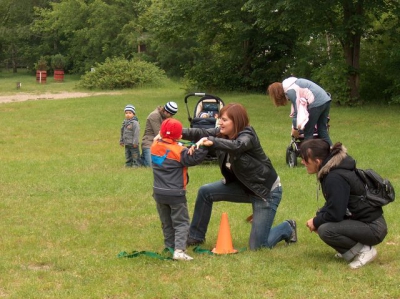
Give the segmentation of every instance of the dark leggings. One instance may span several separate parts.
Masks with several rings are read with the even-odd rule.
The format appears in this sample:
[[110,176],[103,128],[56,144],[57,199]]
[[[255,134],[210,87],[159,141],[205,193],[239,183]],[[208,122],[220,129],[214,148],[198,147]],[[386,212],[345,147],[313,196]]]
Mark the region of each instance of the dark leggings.
[[315,125],[317,125],[317,129],[319,138],[324,140],[328,142],[332,147],[332,142],[329,136],[328,127],[327,128],[328,123],[328,119],[330,110],[330,105],[331,101],[317,107],[311,108],[308,110],[309,114],[309,119],[304,128],[304,139],[309,139],[313,138],[314,131],[315,129]]
[[345,259],[350,259],[361,249],[362,245],[367,245],[372,246],[381,243],[387,234],[387,226],[384,218],[382,216],[372,222],[366,223],[355,220],[344,220],[340,222],[331,222],[322,224],[318,229],[319,236],[325,243],[333,248],[344,256]]

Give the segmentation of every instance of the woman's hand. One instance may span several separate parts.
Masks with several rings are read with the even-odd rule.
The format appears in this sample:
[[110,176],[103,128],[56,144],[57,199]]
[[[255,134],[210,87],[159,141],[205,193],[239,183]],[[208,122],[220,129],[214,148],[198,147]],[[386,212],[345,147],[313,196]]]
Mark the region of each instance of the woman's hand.
[[207,139],[209,138],[206,137],[201,138],[196,144],[196,146],[197,150],[200,146],[212,146],[213,144],[213,142]]
[[192,145],[188,150],[188,154],[191,155],[193,155],[195,150],[195,145]]
[[214,143],[206,138],[208,137],[202,137],[197,143],[193,145],[188,149],[188,153],[189,155],[193,155],[194,151],[200,147],[201,146],[212,146],[213,144]]
[[295,129],[292,128],[292,132],[291,133],[294,138],[299,138],[299,130]]
[[313,218],[309,219],[306,223],[306,225],[310,231],[311,232],[316,231],[316,229],[313,223],[313,219],[315,218]]

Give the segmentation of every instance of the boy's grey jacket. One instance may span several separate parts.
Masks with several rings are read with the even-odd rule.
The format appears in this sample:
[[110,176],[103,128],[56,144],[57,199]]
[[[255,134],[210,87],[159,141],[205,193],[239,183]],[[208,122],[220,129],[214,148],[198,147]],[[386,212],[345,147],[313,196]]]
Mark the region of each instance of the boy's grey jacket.
[[208,152],[208,148],[199,148],[191,155],[188,154],[188,148],[185,147],[170,139],[156,140],[151,147],[152,165],[154,179],[153,192],[153,197],[158,203],[167,204],[176,204],[186,202],[186,186],[189,182],[188,167],[194,166],[200,164],[206,156]]
[[140,126],[138,120],[138,119],[135,115],[132,119],[128,120],[125,119],[122,124],[121,131],[120,143],[126,145],[139,145],[140,130]]

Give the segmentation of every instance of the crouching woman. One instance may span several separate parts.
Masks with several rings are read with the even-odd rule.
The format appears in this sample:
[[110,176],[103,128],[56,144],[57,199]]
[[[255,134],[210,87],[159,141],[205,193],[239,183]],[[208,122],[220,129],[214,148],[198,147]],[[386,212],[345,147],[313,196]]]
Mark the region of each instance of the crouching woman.
[[383,214],[382,207],[373,207],[360,197],[366,192],[364,186],[355,171],[356,164],[354,159],[347,155],[347,150],[341,143],[337,143],[331,148],[326,141],[319,139],[311,139],[302,143],[300,150],[302,161],[309,174],[317,174],[317,179],[320,183],[325,201],[324,206],[317,211],[316,216],[308,220],[306,224],[310,231],[318,234],[322,241],[336,250],[335,257],[342,258],[348,262],[350,268],[355,269],[359,268],[375,259],[377,252],[374,246],[382,242],[387,234],[387,226]]

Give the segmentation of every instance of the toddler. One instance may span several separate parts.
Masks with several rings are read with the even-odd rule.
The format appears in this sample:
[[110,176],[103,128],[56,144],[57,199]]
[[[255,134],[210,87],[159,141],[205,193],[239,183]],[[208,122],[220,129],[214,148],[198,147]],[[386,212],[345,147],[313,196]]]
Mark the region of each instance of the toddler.
[[135,107],[132,105],[127,105],[124,110],[125,118],[122,124],[121,131],[120,141],[120,145],[125,147],[125,156],[126,160],[125,165],[127,167],[137,167],[141,166],[139,143],[140,128],[139,124],[137,116],[136,118]]
[[162,122],[159,136],[162,138],[156,138],[151,147],[152,166],[154,178],[153,191],[153,198],[155,199],[157,208],[162,225],[165,247],[174,248],[173,260],[192,260],[193,258],[186,254],[186,248],[189,226],[189,218],[186,195],[186,186],[188,182],[188,167],[200,164],[204,159],[209,151],[205,148],[200,148],[191,155],[188,154],[188,149],[177,142],[182,136],[182,125],[177,119],[169,118]]

